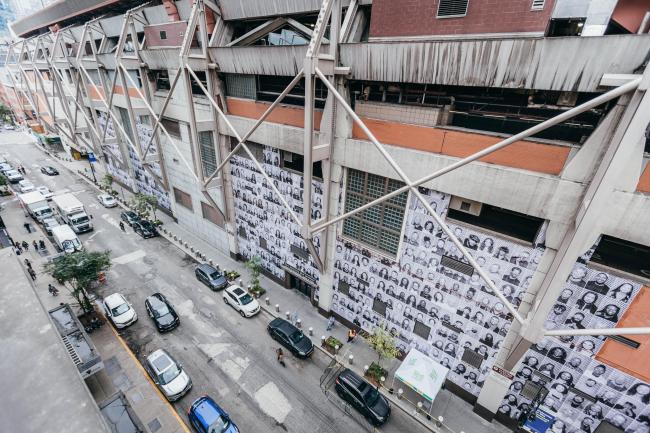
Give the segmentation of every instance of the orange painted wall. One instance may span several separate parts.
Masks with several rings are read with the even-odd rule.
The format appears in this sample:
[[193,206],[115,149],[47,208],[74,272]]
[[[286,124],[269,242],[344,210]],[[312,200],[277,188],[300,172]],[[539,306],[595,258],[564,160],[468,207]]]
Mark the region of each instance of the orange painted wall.
[[[94,100],[101,100],[100,95],[106,100],[106,95],[103,89],[99,86],[95,87],[89,85],[87,89],[90,97]],[[139,95],[137,90],[134,88],[128,87],[128,93],[131,98],[136,98],[140,99],[140,95]],[[124,90],[122,86],[117,86],[116,84],[115,89],[115,94],[124,95]]]
[[650,8],[647,0],[619,0],[616,7],[613,12],[612,19],[632,33],[636,33],[638,30],[645,14]]
[[[502,140],[497,137],[461,131],[456,131],[367,118],[362,118],[366,125],[381,143],[457,157],[465,157],[470,155]],[[558,175],[564,166],[570,151],[570,147],[537,143],[529,141],[518,141],[506,148],[480,159],[480,161],[554,175]],[[368,139],[363,132],[356,124],[353,129],[353,137],[359,139]]]
[[640,177],[639,182],[636,189],[641,192],[650,193],[650,164],[648,164],[643,172]]
[[[259,119],[267,109],[270,104],[256,101],[233,98],[227,98],[227,102],[228,114],[254,119]],[[297,127],[304,127],[304,108],[278,105],[273,111],[267,119],[268,122]],[[319,130],[322,115],[322,111],[315,111],[314,116],[314,129]]]
[[[618,342],[608,339],[596,356],[597,360],[615,367],[627,373],[637,377],[647,382],[650,382],[650,342],[650,335],[633,335],[627,337],[640,343],[640,347],[635,349]],[[621,328],[626,327],[647,327],[650,322],[650,287],[644,286],[640,291],[619,322],[617,327]]]

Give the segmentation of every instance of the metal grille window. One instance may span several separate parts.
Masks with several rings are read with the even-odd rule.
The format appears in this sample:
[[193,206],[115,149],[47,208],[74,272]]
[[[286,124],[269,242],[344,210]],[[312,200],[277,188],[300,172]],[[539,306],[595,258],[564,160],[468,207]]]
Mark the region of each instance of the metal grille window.
[[[201,202],[202,215],[204,219],[205,219],[220,227],[224,227],[225,222],[220,212],[212,206],[204,202]],[[262,238],[260,238],[261,243]]]
[[[407,193],[403,193],[397,196],[346,219],[343,225],[343,234],[362,243],[395,256],[398,250],[402,225],[407,198]],[[392,180],[384,177],[366,173],[357,170],[349,169],[347,181],[345,207],[346,213],[389,193],[403,186],[401,182]]]
[[544,9],[545,1],[546,0],[534,0],[532,1],[531,10],[542,10]]
[[207,178],[217,170],[217,164],[216,153],[213,141],[213,135],[211,131],[204,131],[198,133],[203,174]]
[[193,210],[192,200],[191,195],[174,187],[173,190],[176,203],[190,210]]
[[438,7],[437,18],[458,17],[466,16],[468,7],[469,0],[440,0]]
[[130,118],[128,111],[129,110],[119,107],[117,107],[119,111],[121,122],[122,120],[122,125],[129,138],[133,143],[134,141],[134,136]]
[[227,96],[239,97],[249,99],[255,99],[257,90],[255,75],[231,74],[226,74],[225,78],[226,90]]

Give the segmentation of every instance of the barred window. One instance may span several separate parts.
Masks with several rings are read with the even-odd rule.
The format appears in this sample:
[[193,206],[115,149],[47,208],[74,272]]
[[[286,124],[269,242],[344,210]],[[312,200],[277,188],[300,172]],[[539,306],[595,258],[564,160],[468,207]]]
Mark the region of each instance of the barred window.
[[208,177],[216,171],[217,167],[217,163],[215,147],[213,143],[213,135],[211,131],[204,131],[198,133],[202,166],[203,173],[204,177]]
[[224,219],[221,213],[216,209],[212,206],[204,202],[201,202],[202,215],[204,219],[205,219],[220,227],[224,227],[225,223]]
[[192,199],[191,195],[174,187],[173,190],[176,203],[190,210],[193,210]]
[[[345,220],[343,226],[344,235],[376,249],[393,255],[397,254],[407,199],[407,193],[405,192],[376,205]],[[402,187],[403,183],[377,175],[365,173],[357,170],[349,169],[346,188],[345,212],[353,210]]]
[[[130,117],[128,112],[127,109],[122,108],[120,107],[116,107],[118,108],[123,127],[131,142],[134,142],[134,136]],[[125,141],[129,141],[126,138],[125,139]]]
[[180,127],[180,123],[177,121],[167,118],[162,118],[161,120],[161,124],[167,131],[170,136],[176,138],[180,139],[181,137]]

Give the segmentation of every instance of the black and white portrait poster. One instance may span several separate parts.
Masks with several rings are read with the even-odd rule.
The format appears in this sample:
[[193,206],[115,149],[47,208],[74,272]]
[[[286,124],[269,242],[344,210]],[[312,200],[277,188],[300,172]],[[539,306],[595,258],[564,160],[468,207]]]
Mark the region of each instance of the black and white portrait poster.
[[[240,156],[234,156],[230,161],[231,166],[237,233],[241,254],[247,258],[259,256],[265,269],[279,279],[285,279],[285,268],[289,268],[291,272],[298,273],[316,286],[320,277],[319,273],[296,224],[273,190],[251,160]],[[303,214],[303,197],[304,181],[302,175],[280,167],[280,150],[264,146],[262,166],[293,211],[300,219]],[[312,219],[320,219],[323,211],[323,189],[322,182],[312,181]],[[320,235],[314,238],[315,247],[320,250]]]

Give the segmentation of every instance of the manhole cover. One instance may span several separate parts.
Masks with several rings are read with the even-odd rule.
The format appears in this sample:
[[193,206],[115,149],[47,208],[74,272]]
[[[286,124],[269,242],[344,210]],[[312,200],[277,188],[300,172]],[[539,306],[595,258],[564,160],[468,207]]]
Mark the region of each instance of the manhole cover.
[[148,427],[151,433],[156,433],[162,426],[158,419],[156,418],[155,418],[147,424]]

